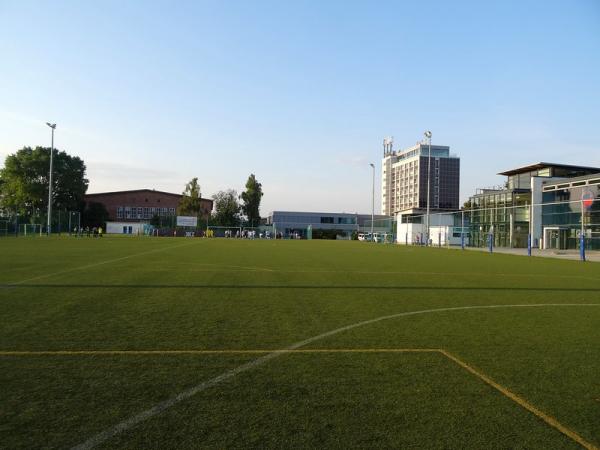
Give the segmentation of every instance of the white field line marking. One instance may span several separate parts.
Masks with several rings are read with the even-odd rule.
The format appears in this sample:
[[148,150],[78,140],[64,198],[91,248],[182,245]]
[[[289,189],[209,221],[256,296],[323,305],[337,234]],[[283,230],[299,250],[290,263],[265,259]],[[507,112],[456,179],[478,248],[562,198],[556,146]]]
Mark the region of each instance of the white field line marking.
[[140,256],[163,251],[178,248],[195,244],[198,241],[193,241],[193,242],[155,249],[139,253],[128,255],[121,257],[80,266],[62,270],[56,272],[48,273],[33,277],[19,281],[5,284],[1,287],[6,287],[17,286],[32,281],[81,270],[87,269],[128,259]]
[[138,424],[159,414],[181,402],[209,388],[234,377],[239,374],[264,364],[270,360],[317,341],[352,329],[386,320],[429,313],[484,309],[517,308],[546,307],[600,306],[600,303],[560,304],[527,304],[467,306],[431,309],[399,313],[380,317],[359,322],[332,330],[295,343],[282,350],[278,350],[237,367],[188,389],[167,400],[160,402],[153,407],[143,411],[99,433],[80,444],[74,446],[71,450],[86,450],[91,449],[117,435],[132,428]]

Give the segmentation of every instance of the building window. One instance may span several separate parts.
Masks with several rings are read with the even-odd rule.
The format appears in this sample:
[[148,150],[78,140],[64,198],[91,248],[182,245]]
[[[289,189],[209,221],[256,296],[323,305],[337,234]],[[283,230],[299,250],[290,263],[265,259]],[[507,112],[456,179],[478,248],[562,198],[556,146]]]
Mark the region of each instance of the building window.
[[334,218],[332,217],[323,217],[323,215],[320,219],[320,222],[323,223],[328,223],[333,224],[334,222]]

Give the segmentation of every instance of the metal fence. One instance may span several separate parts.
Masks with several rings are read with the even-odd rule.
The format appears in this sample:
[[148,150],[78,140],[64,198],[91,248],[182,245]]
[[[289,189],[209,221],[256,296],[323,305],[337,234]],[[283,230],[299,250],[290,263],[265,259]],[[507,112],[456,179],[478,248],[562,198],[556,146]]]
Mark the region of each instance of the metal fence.
[[[20,236],[27,237],[34,237],[47,234],[47,215],[38,211],[34,211],[26,214],[20,214],[12,212],[5,212],[0,218],[0,237]],[[52,234],[76,234],[81,227],[81,215],[79,211],[56,210],[52,212],[51,228]]]
[[457,245],[469,247],[495,248],[537,248],[547,250],[600,250],[600,202],[585,202],[581,200],[571,200],[512,206],[500,206],[480,208],[470,208],[458,211],[413,215],[399,215],[395,225],[398,243],[426,245]]

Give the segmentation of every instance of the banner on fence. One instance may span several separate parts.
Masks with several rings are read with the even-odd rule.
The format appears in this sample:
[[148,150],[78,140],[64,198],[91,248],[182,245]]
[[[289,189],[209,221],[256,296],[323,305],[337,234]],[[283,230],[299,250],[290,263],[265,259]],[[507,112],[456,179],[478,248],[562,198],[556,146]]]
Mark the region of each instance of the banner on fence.
[[193,216],[177,216],[177,218],[176,222],[177,226],[186,227],[197,227],[197,217]]

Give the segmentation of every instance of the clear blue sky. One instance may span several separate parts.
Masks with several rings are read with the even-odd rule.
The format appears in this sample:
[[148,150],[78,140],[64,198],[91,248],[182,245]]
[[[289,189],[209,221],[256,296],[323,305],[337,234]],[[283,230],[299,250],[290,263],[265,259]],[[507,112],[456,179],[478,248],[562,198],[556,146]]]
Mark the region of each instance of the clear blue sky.
[[379,178],[382,138],[393,134],[397,148],[413,145],[427,128],[433,131],[433,143],[447,145],[461,157],[461,201],[477,188],[500,183],[499,171],[541,160],[600,166],[600,4],[599,0],[466,2],[454,1],[369,2],[337,1],[168,1],[38,2],[0,0],[0,159],[26,145],[49,145],[50,132],[43,122],[57,122],[56,146],[87,161],[91,192],[145,187],[180,192],[191,177],[198,176],[204,197],[226,188],[241,190],[250,172],[264,185],[263,216],[272,209],[370,212],[371,199],[371,160],[377,164],[376,206],[379,210]]

